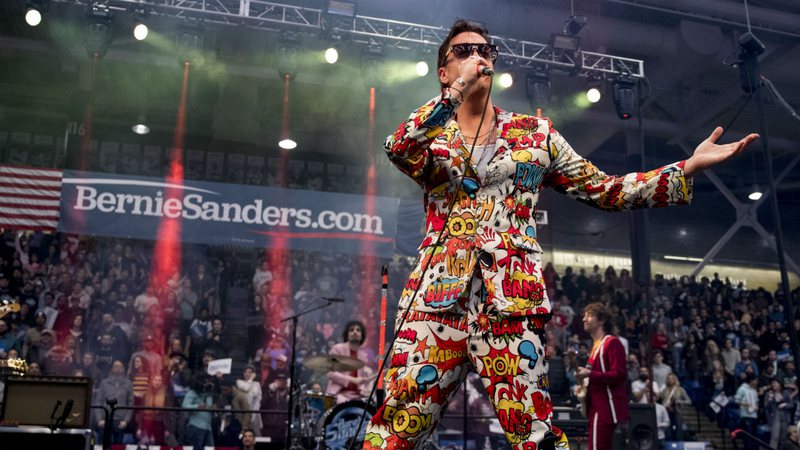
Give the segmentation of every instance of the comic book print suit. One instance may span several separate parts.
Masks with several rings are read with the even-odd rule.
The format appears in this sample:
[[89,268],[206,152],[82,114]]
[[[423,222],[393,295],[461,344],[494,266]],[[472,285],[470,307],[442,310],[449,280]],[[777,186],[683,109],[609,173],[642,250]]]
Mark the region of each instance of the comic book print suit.
[[[687,204],[691,201],[691,180],[684,176],[682,161],[647,172],[608,176],[575,152],[548,120],[508,112],[496,107],[496,149],[482,180],[468,158],[468,146],[455,120],[451,120],[460,104],[446,92],[415,111],[386,141],[385,148],[392,163],[423,187],[426,212],[426,233],[419,250],[419,256],[400,298],[398,324],[407,309],[406,322],[399,328],[386,375],[387,397],[368,427],[363,449],[412,449],[422,445],[439,420],[446,404],[469,370],[474,370],[482,379],[513,450],[567,448],[566,436],[550,424],[552,408],[548,392],[547,364],[543,328],[552,308],[542,281],[541,249],[536,238],[535,210],[540,189],[545,186],[593,206],[609,211]],[[456,192],[463,176],[470,179],[476,190]],[[454,195],[458,195],[450,217],[446,215]],[[444,227],[440,242],[435,242]]]

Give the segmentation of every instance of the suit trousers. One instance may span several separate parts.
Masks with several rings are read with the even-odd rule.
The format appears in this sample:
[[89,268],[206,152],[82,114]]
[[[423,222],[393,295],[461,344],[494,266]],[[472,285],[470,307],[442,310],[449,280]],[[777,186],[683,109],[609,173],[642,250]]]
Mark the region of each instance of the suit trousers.
[[544,328],[549,316],[507,317],[496,312],[494,304],[487,302],[482,280],[473,276],[469,298],[463,298],[449,310],[439,313],[409,310],[403,322],[403,311],[399,313],[396,325],[396,339],[391,351],[391,362],[386,373],[387,396],[367,428],[363,449],[420,449],[438,423],[447,404],[471,370],[480,376],[506,437],[514,450],[536,450],[568,447],[567,437],[551,424],[552,405],[548,391],[549,384]]
[[589,441],[588,450],[609,450],[613,448],[613,437],[617,424],[600,424],[599,421],[600,418],[598,412],[592,411],[590,406],[589,411]]

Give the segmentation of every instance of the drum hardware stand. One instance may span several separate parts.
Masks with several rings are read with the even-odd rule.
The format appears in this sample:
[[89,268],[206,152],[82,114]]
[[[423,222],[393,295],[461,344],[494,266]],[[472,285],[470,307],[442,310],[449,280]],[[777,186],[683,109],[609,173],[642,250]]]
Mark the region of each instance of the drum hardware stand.
[[438,430],[435,429],[431,434],[430,437],[427,442],[425,448],[429,450],[441,450],[442,448],[438,443],[439,438],[438,437]]
[[292,427],[294,422],[295,411],[298,409],[297,400],[299,396],[295,396],[295,391],[300,387],[295,378],[296,374],[296,350],[297,326],[299,318],[312,312],[331,306],[334,303],[330,300],[324,299],[326,303],[309,308],[294,315],[282,319],[281,323],[292,320],[292,337],[290,369],[290,389],[289,393],[290,397],[288,402],[289,408],[288,421],[286,429],[286,448],[302,450],[302,446],[298,444],[294,444],[293,439]]
[[[307,403],[303,401],[302,394],[308,392],[307,387],[319,382],[322,377],[323,373],[316,373],[308,384],[298,384],[298,395],[294,398],[295,402],[294,409],[300,413],[299,431],[302,439],[309,438],[305,433],[308,429],[313,429],[313,421],[309,418],[310,408]],[[299,449],[304,447],[296,445],[289,448]],[[321,411],[320,416],[324,413],[325,408],[323,404],[323,411]],[[319,394],[324,394],[324,392],[319,392]]]

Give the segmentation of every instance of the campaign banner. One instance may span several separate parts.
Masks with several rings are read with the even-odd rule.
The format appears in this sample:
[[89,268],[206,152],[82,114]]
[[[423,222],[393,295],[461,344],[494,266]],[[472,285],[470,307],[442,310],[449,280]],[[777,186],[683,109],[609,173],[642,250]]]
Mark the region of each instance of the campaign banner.
[[269,248],[279,247],[310,251],[327,251],[390,257],[395,247],[399,199],[367,196],[186,180],[181,184],[171,184],[160,178],[73,171],[68,170],[64,172],[61,198],[59,232],[157,240],[159,224],[172,219],[180,223],[182,242]]

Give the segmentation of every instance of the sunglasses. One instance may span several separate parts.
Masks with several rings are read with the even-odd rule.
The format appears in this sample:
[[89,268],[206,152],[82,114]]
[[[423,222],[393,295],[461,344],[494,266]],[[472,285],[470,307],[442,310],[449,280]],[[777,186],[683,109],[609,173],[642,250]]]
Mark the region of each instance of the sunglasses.
[[471,55],[474,49],[476,49],[479,56],[485,59],[491,59],[492,62],[495,62],[498,56],[497,46],[493,44],[479,43],[462,43],[460,44],[455,44],[450,46],[448,51],[452,53],[457,59],[466,59]]

